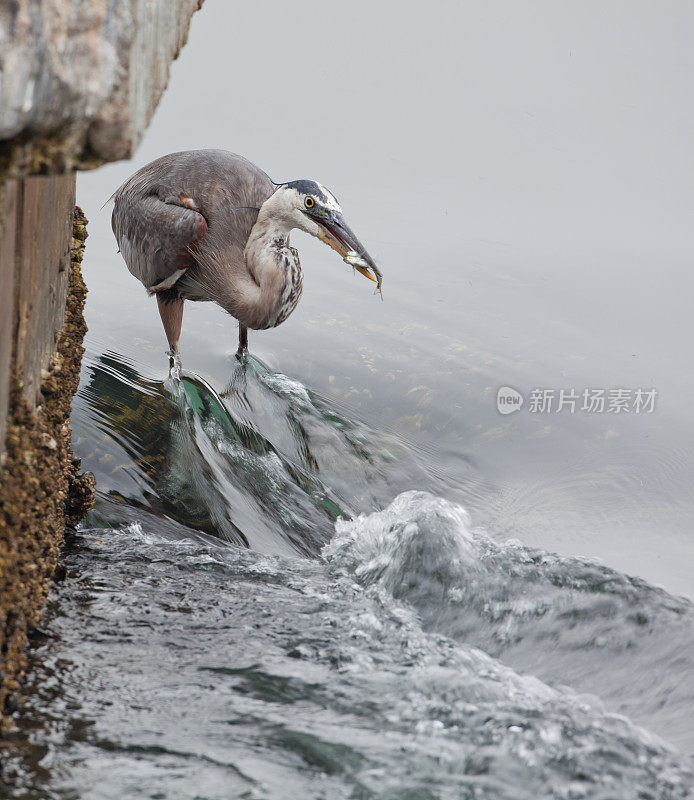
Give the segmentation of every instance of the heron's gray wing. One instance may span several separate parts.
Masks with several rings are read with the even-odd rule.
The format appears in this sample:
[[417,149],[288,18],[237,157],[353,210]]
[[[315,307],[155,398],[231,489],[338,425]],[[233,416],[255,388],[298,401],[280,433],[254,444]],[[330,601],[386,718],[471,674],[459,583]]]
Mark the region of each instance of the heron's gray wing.
[[129,270],[154,292],[175,285],[181,297],[200,300],[218,300],[221,291],[238,280],[248,276],[244,259],[244,249],[261,205],[275,191],[272,182],[263,171],[243,157],[222,150],[197,150],[168,154],[144,166],[130,177],[114,194],[113,229]]
[[129,270],[151,292],[169,288],[194,264],[194,249],[207,231],[207,221],[195,206],[195,202],[185,195],[176,195],[162,199],[154,195],[138,196],[116,194],[112,219],[112,227],[121,252]]

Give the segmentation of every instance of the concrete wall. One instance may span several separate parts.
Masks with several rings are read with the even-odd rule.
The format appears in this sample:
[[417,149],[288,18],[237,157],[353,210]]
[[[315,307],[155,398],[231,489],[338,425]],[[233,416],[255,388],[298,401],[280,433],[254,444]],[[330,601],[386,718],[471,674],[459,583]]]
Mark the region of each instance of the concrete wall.
[[63,327],[72,234],[72,216],[75,203],[75,173],[53,176],[37,176],[9,180],[5,186],[5,214],[0,251],[0,273],[3,277],[1,302],[3,309],[1,325],[3,336],[0,345],[0,408],[7,408],[10,364],[14,364],[16,378],[22,382],[25,396],[33,409],[40,404],[41,371],[46,368],[55,349],[58,331]]
[[202,0],[30,0],[4,0],[0,5],[0,141],[13,144],[12,163],[30,171],[45,167],[62,170],[83,166],[88,167],[130,156],[137,145],[168,81],[170,66],[186,40],[191,16],[202,4]]
[[[21,338],[24,353],[11,352],[12,361],[24,360],[24,374],[35,381],[29,395],[15,372],[10,379],[5,458],[0,473],[0,730],[11,726],[10,716],[18,708],[19,677],[26,665],[26,633],[37,624],[60,556],[66,522],[74,524],[89,510],[94,496],[93,477],[79,474],[79,463],[74,459],[71,443],[70,418],[72,398],[78,386],[83,347],[82,342],[86,329],[83,312],[86,290],[80,268],[87,228],[81,211],[67,207],[75,189],[70,176],[33,178],[28,186],[19,184],[14,212],[18,231],[24,230],[23,223],[33,222],[47,196],[56,201],[54,212],[58,217],[65,211],[71,223],[70,259],[64,260],[64,225],[57,225],[25,248],[26,235],[17,240],[13,302],[31,313],[15,313],[18,335],[11,339],[15,345]],[[55,315],[38,316],[27,304],[28,288],[36,287],[38,298],[55,286],[66,285],[67,307],[54,304]],[[33,341],[44,347],[46,341],[52,342],[48,369],[39,369],[40,359],[35,358]],[[25,285],[21,270],[27,255],[37,256]],[[46,269],[33,268],[43,261]],[[60,328],[57,338],[53,329]]]
[[[14,300],[14,250],[15,246],[14,225],[15,213],[12,212],[0,218],[0,288],[0,359],[0,467],[3,460],[5,443],[12,347],[12,336]],[[0,188],[0,207],[16,207],[16,183]]]

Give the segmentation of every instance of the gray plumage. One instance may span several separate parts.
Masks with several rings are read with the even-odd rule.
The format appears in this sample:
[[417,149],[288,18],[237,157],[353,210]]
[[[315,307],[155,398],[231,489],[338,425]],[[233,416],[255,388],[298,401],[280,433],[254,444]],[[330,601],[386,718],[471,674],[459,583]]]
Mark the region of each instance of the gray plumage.
[[295,227],[317,236],[344,255],[358,255],[364,264],[355,268],[380,284],[381,273],[346,224],[334,195],[314,181],[302,180],[276,186],[262,170],[241,156],[218,150],[199,150],[171,154],[153,161],[131,176],[113,195],[112,228],[127,267],[157,299],[172,353],[177,353],[184,300],[215,301],[240,321],[239,355],[246,349],[246,328],[261,329],[279,325],[295,308],[301,295],[303,280],[297,251],[289,245],[289,232]]

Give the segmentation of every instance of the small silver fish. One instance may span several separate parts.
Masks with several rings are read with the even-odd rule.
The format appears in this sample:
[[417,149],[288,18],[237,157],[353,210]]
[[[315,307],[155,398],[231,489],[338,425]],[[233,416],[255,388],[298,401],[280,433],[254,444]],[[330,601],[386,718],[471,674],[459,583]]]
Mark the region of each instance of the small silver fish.
[[350,250],[345,254],[344,258],[344,262],[353,267],[360,267],[364,269],[368,269],[369,265],[356,251]]
[[382,283],[382,275],[376,270],[354,250],[349,250],[343,258],[343,261],[377,284],[375,291],[381,295],[381,299],[383,299],[381,287]]

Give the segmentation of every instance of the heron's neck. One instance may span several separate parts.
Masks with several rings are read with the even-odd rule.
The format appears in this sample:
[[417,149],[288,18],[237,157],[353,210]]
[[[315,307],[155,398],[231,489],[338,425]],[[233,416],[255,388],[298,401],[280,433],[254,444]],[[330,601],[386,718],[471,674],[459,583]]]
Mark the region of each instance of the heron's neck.
[[246,265],[252,279],[257,286],[252,310],[255,321],[252,327],[273,327],[285,319],[295,306],[301,293],[302,283],[301,268],[296,250],[289,246],[289,238],[290,228],[280,219],[272,218],[261,209],[258,219],[251,232],[244,253]]
[[263,213],[262,207],[258,218],[251,231],[244,253],[245,260],[249,269],[256,279],[256,270],[262,273],[265,268],[272,268],[273,257],[282,249],[289,247],[289,234],[291,229],[280,220],[274,219]]
[[252,278],[264,292],[272,294],[273,290],[279,291],[284,284],[285,278],[284,261],[289,252],[289,236],[290,230],[279,221],[264,214],[262,207],[258,219],[252,229],[244,252],[244,256],[247,268]]

